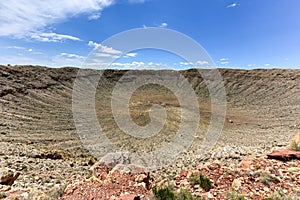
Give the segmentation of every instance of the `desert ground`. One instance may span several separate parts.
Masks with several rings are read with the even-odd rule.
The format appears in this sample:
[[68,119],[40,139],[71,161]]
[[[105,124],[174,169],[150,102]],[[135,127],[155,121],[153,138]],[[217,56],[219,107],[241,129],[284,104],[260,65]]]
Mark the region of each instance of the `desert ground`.
[[[12,187],[27,190],[58,192],[66,185],[78,180],[82,180],[91,176],[90,167],[94,165],[98,159],[85,149],[76,130],[72,110],[72,101],[73,85],[79,69],[68,67],[56,69],[38,66],[0,66],[0,162],[1,168],[20,172],[20,176],[14,181]],[[226,115],[224,127],[216,144],[211,150],[200,156],[196,152],[198,145],[203,139],[203,134],[210,124],[211,110],[209,95],[204,81],[196,69],[179,71],[189,82],[197,94],[201,116],[199,128],[189,149],[181,155],[170,165],[157,170],[152,173],[165,173],[170,168],[177,173],[184,168],[191,169],[208,162],[220,161],[224,166],[230,166],[240,162],[246,156],[263,155],[277,149],[288,146],[292,137],[300,131],[300,70],[274,69],[241,70],[235,69],[218,69],[223,78],[226,92]],[[97,116],[105,133],[111,142],[130,151],[149,151],[153,148],[159,148],[169,142],[180,125],[179,109],[180,105],[174,94],[164,87],[157,85],[147,85],[136,90],[130,101],[130,113],[133,121],[142,126],[149,123],[149,109],[153,103],[161,105],[167,110],[167,121],[159,137],[153,137],[146,140],[138,140],[128,136],[119,129],[114,121],[111,111],[111,96],[114,86],[126,71],[106,70],[98,84],[95,97],[95,105]],[[135,71],[134,74],[145,73],[154,73],[150,71]]]

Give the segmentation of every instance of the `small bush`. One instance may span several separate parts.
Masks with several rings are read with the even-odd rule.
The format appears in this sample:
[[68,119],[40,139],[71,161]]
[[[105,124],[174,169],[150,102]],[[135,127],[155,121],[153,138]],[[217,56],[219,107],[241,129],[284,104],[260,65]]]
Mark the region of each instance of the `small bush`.
[[294,141],[293,141],[290,146],[289,149],[291,150],[300,151],[300,145],[298,144]]
[[193,186],[197,185],[198,183],[202,189],[203,188],[206,192],[213,188],[213,185],[211,181],[208,177],[206,177],[201,174],[194,174],[196,175],[192,175],[189,179],[190,184]]
[[154,195],[157,200],[175,200],[175,195],[174,193],[169,187],[160,189],[158,190],[156,186],[152,189]]
[[202,199],[201,197],[197,197],[193,196],[189,190],[185,189],[181,189],[179,194],[176,196],[176,200],[202,200]]
[[266,185],[269,185],[269,182],[273,180],[274,181],[277,183],[281,182],[280,181],[280,179],[274,175],[266,173],[263,173],[260,179],[260,182]]
[[287,197],[281,188],[275,193],[274,193],[265,199],[270,200],[287,200],[292,198]]
[[164,188],[158,190],[157,187],[155,187],[151,190],[153,190],[154,196],[156,200],[202,200],[202,198],[201,197],[197,197],[193,196],[189,190],[185,189],[181,189],[179,193],[175,193],[172,189],[168,187]]
[[8,196],[4,193],[0,193],[0,199],[3,199],[7,197]]
[[227,198],[233,200],[245,200],[245,198],[243,194],[235,193],[237,192],[231,193],[233,192],[228,192],[227,194]]

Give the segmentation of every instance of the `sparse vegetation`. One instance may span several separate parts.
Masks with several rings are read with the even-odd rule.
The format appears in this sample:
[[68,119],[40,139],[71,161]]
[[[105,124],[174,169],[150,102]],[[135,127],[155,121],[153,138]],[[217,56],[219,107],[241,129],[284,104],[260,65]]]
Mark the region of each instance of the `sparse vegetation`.
[[199,200],[203,199],[201,197],[197,197],[193,196],[189,190],[185,189],[181,189],[179,193],[178,194],[173,191],[170,187],[163,188],[161,189],[157,189],[157,187],[154,187],[153,190],[154,195],[156,200]]
[[206,177],[201,174],[193,174],[189,179],[190,184],[193,186],[197,185],[198,183],[202,189],[203,188],[206,191],[208,191],[213,188],[213,185],[211,181],[208,177]]
[[63,185],[59,187],[53,187],[55,188],[51,189],[47,195],[53,199],[57,199],[63,195],[65,190],[67,186],[68,185]]
[[299,195],[298,197],[295,193],[294,195],[292,194],[288,194],[288,195],[284,193],[282,189],[280,188],[279,190],[266,198],[268,200],[290,200],[299,199]]
[[274,181],[277,183],[281,182],[280,181],[280,179],[276,176],[271,174],[265,173],[263,173],[260,178],[260,182],[266,185],[269,185],[269,182],[273,180]]
[[199,200],[203,199],[201,197],[197,197],[193,196],[189,190],[185,189],[181,189],[179,194],[177,195],[176,200]]
[[155,186],[152,191],[153,191],[153,193],[156,199],[159,200],[175,200],[175,194],[172,190],[172,189],[168,187],[160,189],[156,189],[158,188]]
[[298,144],[294,141],[293,141],[290,146],[289,149],[291,150],[300,151],[300,145]]
[[245,199],[244,195],[236,192],[228,192],[227,194],[227,198],[233,200],[244,200]]
[[0,193],[0,199],[3,199],[7,197],[8,196],[4,193]]

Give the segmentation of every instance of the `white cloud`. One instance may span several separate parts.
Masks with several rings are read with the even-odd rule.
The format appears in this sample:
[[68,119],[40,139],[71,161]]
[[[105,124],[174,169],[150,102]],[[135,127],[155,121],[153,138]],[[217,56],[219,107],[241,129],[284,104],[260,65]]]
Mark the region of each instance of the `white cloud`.
[[46,42],[59,42],[67,40],[80,41],[80,39],[76,37],[68,35],[59,34],[55,33],[33,33],[32,35],[31,33],[31,38],[37,40],[37,41]]
[[5,48],[10,49],[14,49],[21,50],[25,50],[26,48],[18,46],[8,46]]
[[115,59],[120,58],[120,56],[115,54],[101,53],[95,53],[94,55],[95,57],[99,57],[103,59],[107,58],[111,58]]
[[231,4],[226,7],[229,8],[233,8],[238,6],[240,4],[234,3]]
[[206,61],[198,61],[194,64],[197,66],[201,66],[210,64]]
[[124,58],[135,57],[137,56],[137,53],[127,53],[124,57]]
[[161,28],[165,28],[169,25],[165,22],[161,24],[160,26]]
[[87,18],[90,20],[96,20],[100,18],[101,16],[101,14],[100,13],[96,13],[91,15]]
[[89,41],[88,44],[88,46],[93,47],[94,47],[94,50],[96,50],[102,53],[111,54],[119,55],[122,54],[122,51],[117,50],[112,48],[113,47],[108,47],[98,43],[91,41]]
[[269,67],[271,65],[268,63],[264,65],[267,67]]
[[193,63],[191,62],[180,62],[179,65],[182,66],[186,66],[193,65]]
[[135,61],[134,62],[128,63],[112,63],[110,66],[110,68],[117,69],[168,69],[168,66],[164,64],[160,63],[149,62],[147,63]]
[[18,46],[8,46],[5,48],[9,49],[13,49],[18,50],[25,52],[29,52],[33,54],[44,54],[41,52],[36,51],[31,48],[28,49],[24,47]]
[[221,58],[218,62],[223,65],[226,65],[230,63],[228,58]]
[[228,61],[228,58],[221,58],[220,61]]
[[[120,58],[123,53],[122,51],[114,49],[115,48],[109,47],[108,47],[104,45],[91,41],[89,41],[88,44],[88,46],[93,47],[95,51],[95,56],[105,58],[113,58],[115,59]],[[123,56],[125,58],[132,58],[137,56],[137,53],[128,53]]]
[[95,48],[93,49],[96,49],[101,46],[103,46],[101,44],[91,41],[89,41],[88,44],[88,46],[93,47]]
[[44,30],[47,26],[64,21],[75,16],[82,14],[87,14],[91,16],[99,14],[104,8],[109,6],[113,4],[115,0],[74,0],[70,1],[52,0],[47,1],[25,0],[2,0],[0,3],[1,12],[0,13],[0,27],[2,27],[0,30],[0,36],[26,37],[32,33],[37,32]]
[[228,61],[219,62],[223,65],[225,65],[229,64],[229,61]]
[[75,54],[64,53],[64,52],[60,54],[60,56],[70,58],[83,59],[87,58],[86,57]]
[[64,52],[51,58],[52,62],[49,64],[52,66],[60,67],[63,66],[71,66],[80,67],[84,61],[84,60],[86,57],[79,55],[70,53],[66,53]]

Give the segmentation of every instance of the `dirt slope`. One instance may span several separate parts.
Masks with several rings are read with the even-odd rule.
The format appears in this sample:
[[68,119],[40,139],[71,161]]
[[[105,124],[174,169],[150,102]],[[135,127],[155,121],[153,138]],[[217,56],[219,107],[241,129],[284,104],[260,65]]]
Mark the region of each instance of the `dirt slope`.
[[[1,167],[8,167],[18,170],[22,170],[21,164],[16,166],[15,162],[28,164],[28,159],[40,159],[33,162],[35,166],[23,171],[23,176],[16,182],[17,186],[39,188],[39,185],[45,186],[46,178],[49,174],[41,174],[41,183],[24,176],[32,174],[32,169],[37,176],[43,168],[39,166],[58,165],[52,170],[56,177],[49,182],[54,183],[59,179],[67,179],[76,174],[87,175],[88,161],[92,163],[90,154],[82,147],[75,128],[72,113],[72,94],[73,84],[79,69],[71,68],[52,69],[44,67],[30,66],[16,66],[12,67],[0,66],[0,155]],[[294,134],[300,131],[300,70],[284,70],[280,69],[268,70],[246,70],[220,69],[227,94],[227,115],[224,129],[218,142],[219,146],[246,146],[259,147],[274,144],[285,145]],[[137,124],[143,125],[149,122],[147,111],[151,103],[166,103],[166,107],[170,115],[170,122],[177,120],[176,116],[178,103],[175,97],[164,90],[164,94],[170,94],[161,96],[162,87],[146,87],[138,91],[133,99],[132,116]],[[120,139],[114,136],[114,130],[110,126],[114,127],[110,111],[110,94],[117,80],[123,75],[124,71],[107,70],[97,89],[97,110],[98,118],[108,125],[105,130],[111,130],[112,141],[116,140],[116,144]],[[204,119],[201,125],[207,127],[210,115],[210,109],[207,90],[201,77],[195,69],[181,72],[189,81],[199,96],[201,112],[203,112]],[[169,138],[172,131],[177,129],[177,124],[169,123],[165,130]],[[133,104],[139,100],[143,104]],[[62,167],[64,173],[58,173]],[[26,181],[31,183],[26,186]]]

